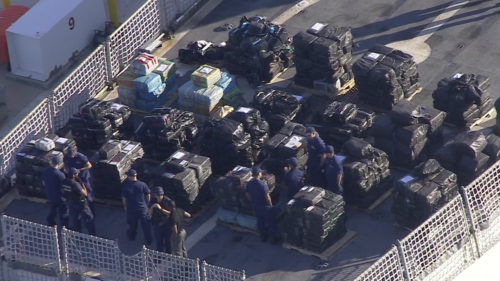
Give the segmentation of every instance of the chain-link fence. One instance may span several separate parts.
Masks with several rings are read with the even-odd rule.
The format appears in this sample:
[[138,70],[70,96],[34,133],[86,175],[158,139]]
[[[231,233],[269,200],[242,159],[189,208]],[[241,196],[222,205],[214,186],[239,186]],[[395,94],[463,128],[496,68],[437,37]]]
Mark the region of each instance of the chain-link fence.
[[17,152],[28,142],[38,136],[43,135],[49,132],[52,126],[49,102],[47,98],[43,98],[40,102],[33,102],[32,106],[34,106],[33,110],[26,115],[0,142],[0,175],[5,175],[15,167],[15,157]]
[[160,0],[149,0],[140,8],[110,36],[109,40],[111,65],[111,69],[113,77],[117,75],[124,67],[128,65],[130,61],[136,54],[139,47],[148,41],[158,36],[161,30],[160,5]]
[[246,280],[245,271],[236,271],[208,264],[204,260],[201,265],[201,269],[203,280],[220,281]]
[[78,107],[87,100],[95,95],[105,87],[107,83],[106,55],[104,46],[99,46],[60,84],[55,88],[51,98],[54,123],[54,127],[56,130],[64,126],[71,116],[78,111]]
[[[245,280],[245,273],[214,266],[203,262],[201,268],[199,260],[180,257],[144,248],[139,252],[133,255],[126,255],[119,250],[117,242],[69,230],[63,228],[59,233],[55,227],[50,227],[3,215],[0,220],[3,234],[2,238],[5,260],[10,263],[21,263],[35,266],[42,269],[50,269],[59,277],[63,279],[72,275],[84,276],[88,273],[98,273],[100,278],[111,281],[132,281],[143,280],[166,281],[240,281]],[[23,274],[10,268],[7,273],[3,269],[2,274],[12,274]]]
[[462,190],[461,195],[456,197],[413,231],[386,254],[366,270],[356,281],[414,280],[438,281],[451,280],[488,250],[500,241],[500,160],[491,167],[468,186]]
[[58,272],[62,271],[57,231],[55,227],[46,226],[19,219],[6,216],[2,216],[0,219],[2,229],[3,253],[6,261],[32,264],[56,270]]

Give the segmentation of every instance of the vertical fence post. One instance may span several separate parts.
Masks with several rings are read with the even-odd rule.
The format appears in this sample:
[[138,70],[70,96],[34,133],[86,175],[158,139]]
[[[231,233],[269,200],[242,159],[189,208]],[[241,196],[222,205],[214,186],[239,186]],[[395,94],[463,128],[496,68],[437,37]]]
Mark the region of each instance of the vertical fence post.
[[242,281],[245,281],[246,279],[246,274],[245,270],[242,270]]
[[168,18],[166,14],[166,6],[167,8],[166,1],[169,1],[167,0],[157,0],[158,10],[159,8],[160,24],[160,28],[165,34],[169,29],[169,27]]
[[106,69],[106,80],[108,88],[108,89],[112,89],[113,87],[113,72],[111,58],[110,35],[105,39],[104,46]]
[[401,262],[402,267],[403,271],[403,278],[408,281],[410,281],[410,272],[408,266],[408,262],[404,254],[404,251],[401,244],[399,240],[396,240],[396,246],[399,257],[399,259]]
[[459,190],[460,194],[463,201],[463,203],[467,220],[469,225],[469,230],[472,235],[477,253],[477,258],[481,258],[481,253],[478,241],[476,230],[472,213],[470,203],[468,198],[467,193],[464,187],[460,185]]

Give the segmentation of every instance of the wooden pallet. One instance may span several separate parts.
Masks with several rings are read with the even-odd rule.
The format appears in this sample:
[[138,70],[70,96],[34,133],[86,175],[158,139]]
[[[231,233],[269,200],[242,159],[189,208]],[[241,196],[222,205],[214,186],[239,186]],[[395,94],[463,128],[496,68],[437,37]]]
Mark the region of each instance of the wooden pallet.
[[330,93],[298,85],[294,82],[291,85],[292,88],[312,94],[320,96],[330,97],[335,99],[346,94],[356,88],[355,81],[354,79],[351,79],[335,93]]
[[414,91],[409,97],[405,98],[404,99],[404,100],[409,101],[410,101],[418,94],[422,92],[423,89],[424,88],[420,87]]
[[498,113],[497,113],[495,108],[493,108],[489,110],[489,111],[474,122],[467,126],[470,129],[479,125],[483,123],[485,123],[495,118],[497,118],[496,117]]
[[334,244],[321,253],[314,252],[285,243],[284,242],[283,247],[287,249],[292,249],[297,251],[305,255],[314,256],[324,261],[328,261],[332,259],[333,256],[346,246],[353,241],[357,234],[355,231],[347,230],[346,234]]
[[280,76],[286,72],[290,68],[285,68],[275,76],[267,83],[265,84],[272,84],[280,82],[285,80],[286,79],[281,79]]

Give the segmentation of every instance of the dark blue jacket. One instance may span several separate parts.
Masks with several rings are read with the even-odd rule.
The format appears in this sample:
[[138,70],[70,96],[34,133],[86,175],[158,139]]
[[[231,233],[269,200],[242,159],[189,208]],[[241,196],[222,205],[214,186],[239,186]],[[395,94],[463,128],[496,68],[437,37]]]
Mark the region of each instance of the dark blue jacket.
[[341,184],[338,184],[338,182],[337,178],[339,174],[343,174],[343,170],[342,163],[335,157],[333,158],[329,158],[325,159],[325,170],[326,184],[326,188],[331,191],[338,194],[342,194],[343,193],[343,189]]
[[62,188],[62,183],[66,178],[63,172],[53,167],[49,167],[44,169],[42,173],[42,179],[46,194],[48,201],[52,203],[58,203],[66,201],[63,196],[61,188]]
[[150,193],[150,189],[144,182],[140,181],[133,181],[127,180],[123,183],[122,190],[122,197],[126,198],[127,206],[127,212],[130,214],[137,214],[146,215],[148,208],[145,196]]
[[325,153],[326,149],[326,146],[323,140],[318,136],[317,136],[312,139],[308,139],[307,145],[308,153],[308,160],[307,162],[308,168],[315,169],[319,169],[320,167],[321,159],[321,155]]
[[[76,156],[72,158],[67,156],[64,157],[64,161],[66,168],[74,168],[79,170],[85,167],[86,163],[89,162],[88,158],[83,154],[79,152],[77,152]],[[89,170],[84,170],[79,173],[78,177],[87,183],[90,179],[90,174]]]
[[288,199],[291,199],[300,189],[303,185],[304,171],[298,168],[294,168],[289,171],[285,173],[283,180],[288,189]]
[[247,183],[246,188],[247,192],[250,194],[252,206],[256,214],[260,214],[264,212],[269,205],[268,200],[267,202],[266,196],[269,192],[268,185],[261,180],[256,179],[252,179]]

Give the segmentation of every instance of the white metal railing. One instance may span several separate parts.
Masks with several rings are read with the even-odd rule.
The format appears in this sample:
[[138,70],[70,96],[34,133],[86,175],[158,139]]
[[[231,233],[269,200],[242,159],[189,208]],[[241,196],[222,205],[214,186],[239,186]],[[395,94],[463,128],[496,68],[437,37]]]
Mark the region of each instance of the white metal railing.
[[[1,241],[3,245],[3,254],[7,262],[32,265],[44,269],[51,269],[53,274],[57,275],[60,280],[69,280],[70,275],[84,276],[88,272],[99,273],[101,278],[111,281],[164,280],[191,281],[240,281],[245,280],[245,271],[236,271],[210,265],[205,262],[200,265],[200,260],[180,257],[144,248],[139,252],[133,255],[126,255],[119,250],[117,242],[65,229],[58,231],[56,227],[51,227],[3,215],[0,220],[3,234]],[[20,274],[10,269],[9,274]],[[3,280],[16,280],[14,279],[6,279],[5,275]]]
[[500,241],[500,160],[492,166],[468,186],[461,190],[461,195],[456,197],[404,238],[403,240],[397,241],[396,246],[361,274],[355,281],[416,280],[436,281],[451,280],[493,246]]

